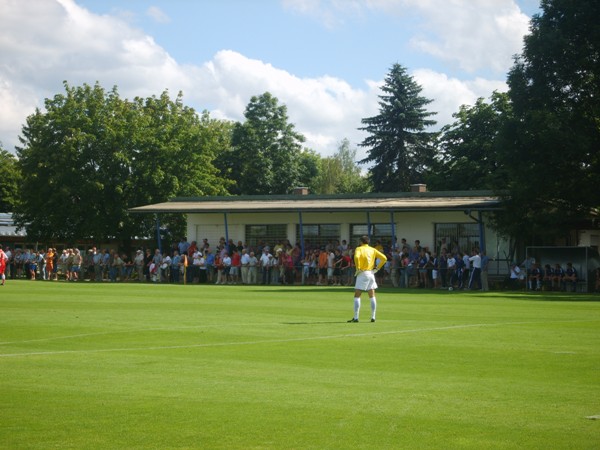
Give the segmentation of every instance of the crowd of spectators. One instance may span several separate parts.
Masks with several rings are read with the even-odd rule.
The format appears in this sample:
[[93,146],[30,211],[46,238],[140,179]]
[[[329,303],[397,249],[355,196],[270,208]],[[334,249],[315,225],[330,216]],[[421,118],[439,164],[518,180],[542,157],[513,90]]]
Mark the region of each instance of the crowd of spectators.
[[[185,237],[165,251],[138,248],[132,255],[114,250],[92,247],[83,252],[76,248],[39,250],[6,248],[7,259],[6,278],[24,278],[32,280],[50,280],[112,282],[190,283],[288,285],[353,286],[355,273],[352,246],[345,241],[334,241],[318,246],[305,242],[304,256],[300,244],[292,245],[287,239],[271,244],[261,241],[254,247],[222,238],[213,246],[206,240],[189,242]],[[476,247],[469,252],[462,251],[456,242],[448,243],[442,238],[437,251],[432,251],[417,240],[411,246],[404,239],[383,243],[375,238],[373,246],[389,257],[384,269],[377,274],[378,283],[400,288],[463,289],[488,290],[488,267],[490,259]],[[509,288],[518,289],[526,287],[530,290],[575,290],[578,279],[577,271],[569,261],[564,269],[560,264],[540,266],[532,258],[521,265],[513,264],[510,269]],[[595,289],[600,291],[600,270],[595,270]]]
[[[350,286],[354,283],[353,247],[344,240],[331,242],[318,246],[305,242],[304,255],[300,244],[292,245],[287,239],[271,244],[261,241],[255,247],[223,238],[214,246],[206,240],[189,242],[185,237],[165,251],[146,249],[139,249],[131,255],[113,250],[91,247],[86,252],[75,248],[59,251],[54,248],[35,251],[31,249],[7,249],[9,277],[45,280],[64,280],[74,282],[81,280],[118,282],[129,281],[165,283],[267,284],[287,285],[300,284]],[[393,243],[389,242],[384,246],[380,240],[375,240],[374,247],[389,256],[385,268],[377,274],[379,284],[387,283],[400,288],[487,289],[487,256],[475,248],[464,254],[455,242],[451,247],[442,239],[438,254],[416,240],[413,245],[408,245],[405,239]]]
[[456,242],[447,243],[445,238],[442,238],[437,252],[431,250],[426,246],[421,246],[420,240],[416,240],[413,246],[409,246],[405,239],[401,240],[400,244],[395,245],[391,255],[390,267],[391,281],[394,286],[420,288],[446,289],[450,290],[459,289],[468,290],[473,289],[489,291],[488,276],[489,259],[485,252],[480,252],[479,248],[475,247],[463,251]]
[[78,248],[69,248],[59,251],[55,248],[50,248],[38,250],[28,249],[12,249],[8,246],[6,253],[8,257],[7,276],[12,279],[21,278],[32,280],[59,280],[71,281],[88,280],[103,281],[108,280],[115,281],[119,279],[123,281],[131,278],[133,267],[133,263],[125,253],[121,254],[114,250],[90,248],[86,254],[82,254]]

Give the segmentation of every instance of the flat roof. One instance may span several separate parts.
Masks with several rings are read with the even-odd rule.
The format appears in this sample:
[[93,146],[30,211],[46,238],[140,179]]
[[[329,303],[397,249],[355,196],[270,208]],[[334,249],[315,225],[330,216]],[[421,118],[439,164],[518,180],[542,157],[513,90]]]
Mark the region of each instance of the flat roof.
[[307,195],[263,196],[200,197],[194,198],[175,198],[170,201],[132,208],[128,211],[135,213],[227,213],[231,212],[246,213],[290,212],[354,212],[358,211],[385,212],[462,211],[466,210],[483,211],[500,210],[500,198],[489,191],[461,191],[459,192],[435,192],[376,194]]
[[24,229],[18,230],[18,232],[13,220],[12,213],[0,213],[0,236],[5,237],[25,237],[26,233]]

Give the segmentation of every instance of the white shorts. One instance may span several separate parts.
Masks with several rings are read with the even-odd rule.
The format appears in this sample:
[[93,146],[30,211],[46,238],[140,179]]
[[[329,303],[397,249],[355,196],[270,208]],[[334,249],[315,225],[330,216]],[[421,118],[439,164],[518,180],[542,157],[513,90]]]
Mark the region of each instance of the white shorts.
[[373,271],[363,271],[358,273],[355,284],[355,289],[365,291],[373,290],[378,288]]

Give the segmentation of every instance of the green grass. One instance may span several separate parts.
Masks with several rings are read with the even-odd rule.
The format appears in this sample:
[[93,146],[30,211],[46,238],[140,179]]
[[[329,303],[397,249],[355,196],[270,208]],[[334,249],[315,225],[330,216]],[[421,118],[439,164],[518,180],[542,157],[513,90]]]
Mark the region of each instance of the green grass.
[[323,449],[348,448],[597,449],[600,445],[600,421],[586,418],[600,415],[600,304],[598,295],[580,295],[378,290],[378,322],[369,323],[369,300],[363,296],[360,324],[345,323],[352,315],[352,288],[137,285],[9,281],[0,291],[0,449],[206,448],[215,449]]

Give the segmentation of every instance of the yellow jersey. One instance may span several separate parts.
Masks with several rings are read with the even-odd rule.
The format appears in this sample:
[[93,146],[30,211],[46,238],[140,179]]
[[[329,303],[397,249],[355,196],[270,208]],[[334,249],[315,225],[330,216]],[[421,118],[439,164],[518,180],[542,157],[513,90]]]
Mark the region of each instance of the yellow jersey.
[[376,266],[377,270],[381,269],[385,264],[388,258],[383,253],[367,244],[363,244],[355,249],[354,256],[354,260],[357,271],[365,271],[374,270],[376,261],[378,258],[379,262],[377,268]]

